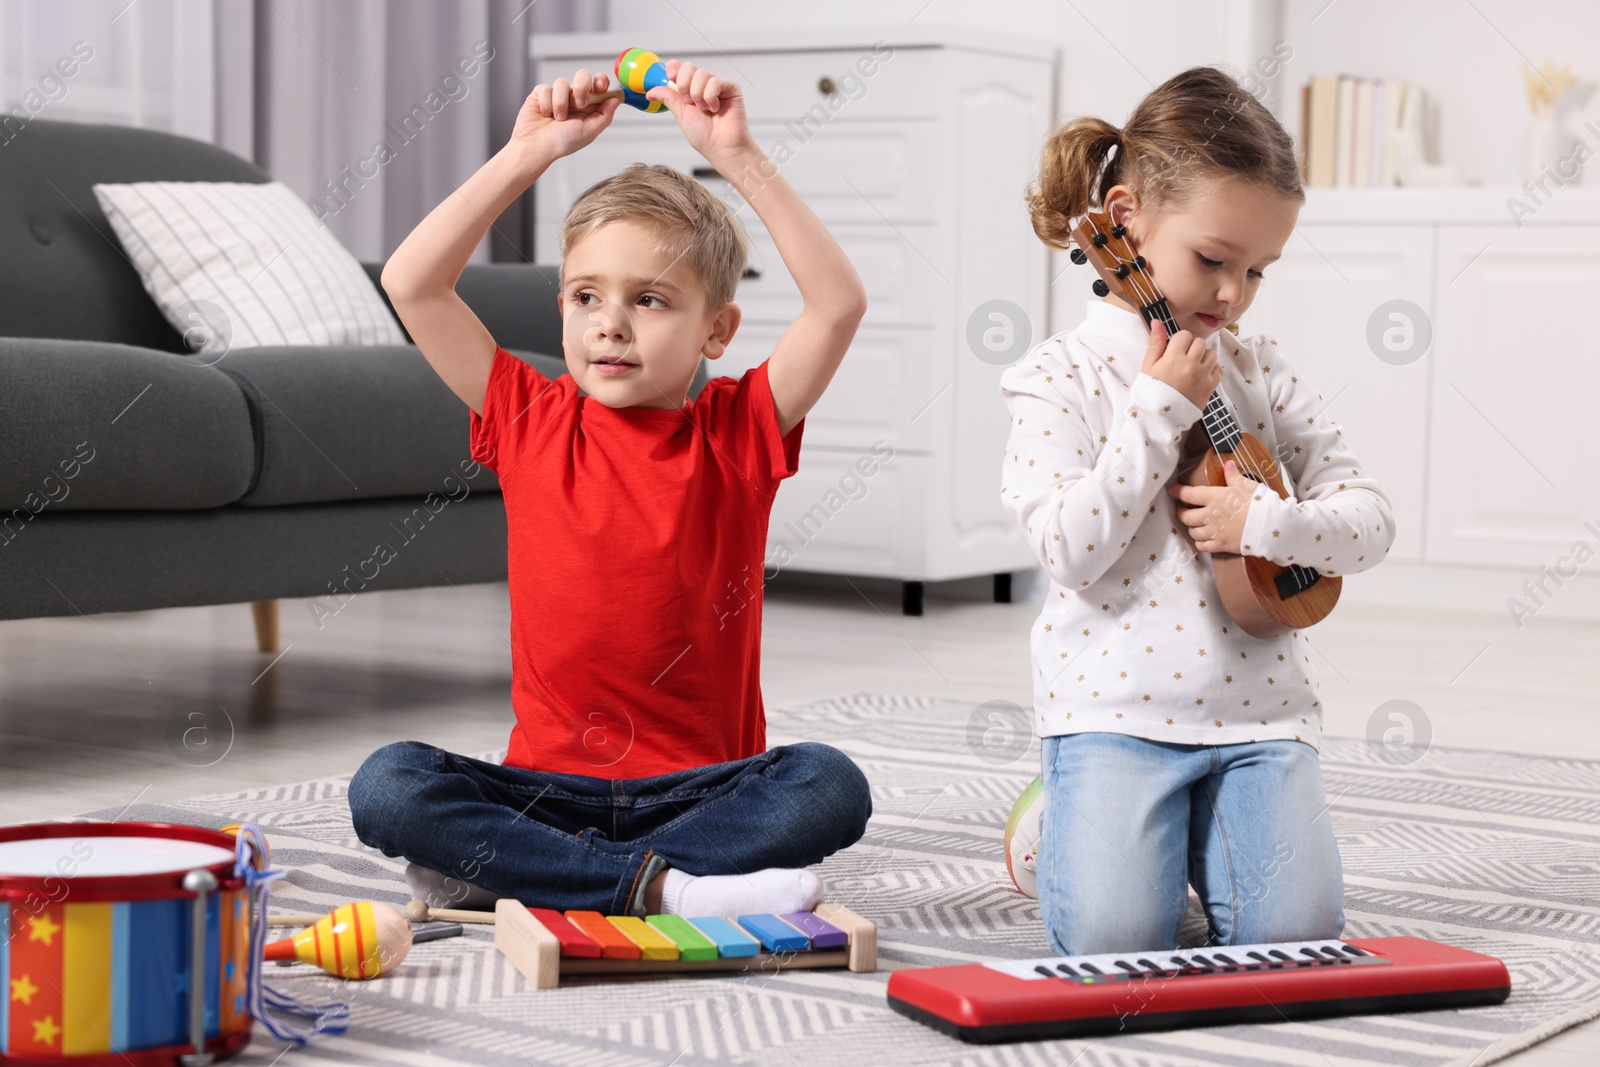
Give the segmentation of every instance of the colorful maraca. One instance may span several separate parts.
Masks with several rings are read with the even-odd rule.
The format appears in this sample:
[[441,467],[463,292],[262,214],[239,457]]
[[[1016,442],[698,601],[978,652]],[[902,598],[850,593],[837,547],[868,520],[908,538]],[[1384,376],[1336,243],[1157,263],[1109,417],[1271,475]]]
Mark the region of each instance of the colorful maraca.
[[388,904],[364,900],[340,906],[297,935],[267,944],[264,949],[264,958],[269,961],[294,960],[315,965],[334,976],[349,979],[374,978],[392,969],[405,959],[412,945],[411,927],[397,908]]
[[638,109],[651,112],[667,110],[662,102],[649,100],[644,95],[649,89],[669,84],[664,63],[654,52],[639,48],[629,48],[618,54],[615,64],[615,74],[624,92],[623,101]]
[[582,113],[587,113],[603,101],[610,99],[620,99],[625,103],[642,111],[655,113],[667,110],[662,102],[647,99],[645,95],[651,88],[669,84],[664,63],[655,53],[641,48],[628,48],[618,55],[615,64],[615,72],[618,88],[590,94],[587,107]]

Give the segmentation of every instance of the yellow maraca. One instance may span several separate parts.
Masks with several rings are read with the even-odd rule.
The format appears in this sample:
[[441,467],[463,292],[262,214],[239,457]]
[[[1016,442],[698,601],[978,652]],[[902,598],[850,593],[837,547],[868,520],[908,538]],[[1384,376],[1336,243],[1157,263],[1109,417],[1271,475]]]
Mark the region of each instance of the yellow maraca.
[[315,965],[334,976],[349,979],[371,979],[391,970],[405,959],[412,945],[412,928],[399,910],[391,905],[366,899],[338,907],[298,934],[265,945],[264,958],[269,961],[294,960]]

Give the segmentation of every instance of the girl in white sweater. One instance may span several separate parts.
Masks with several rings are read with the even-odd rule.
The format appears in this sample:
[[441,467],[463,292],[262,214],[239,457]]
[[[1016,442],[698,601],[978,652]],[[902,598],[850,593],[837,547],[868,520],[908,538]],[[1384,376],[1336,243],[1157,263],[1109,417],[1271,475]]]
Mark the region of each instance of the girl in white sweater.
[[[1269,640],[1251,637],[1229,618],[1218,595],[1210,554],[1236,552],[1343,576],[1377,565],[1395,539],[1390,502],[1347,445],[1323,398],[1268,337],[1232,333],[1291,234],[1304,196],[1294,144],[1275,118],[1228,74],[1200,66],[1175,76],[1143,99],[1122,131],[1093,116],[1070,121],[1050,137],[1030,200],[1034,230],[1050,246],[1069,248],[1069,226],[1093,204],[1123,224],[1180,329],[1174,336],[1114,294],[1090,300],[1082,326],[1043,341],[1001,377],[1011,421],[1000,492],[1051,579],[1046,603],[1031,633],[1036,713],[1046,797],[1039,851],[1039,895],[1052,952],[1074,954],[1176,948],[1193,882],[1217,946],[1338,937],[1344,927],[1342,875],[1320,773],[1321,707],[1309,644],[1296,629]],[[1277,454],[1289,499],[1234,469],[1225,488],[1180,486],[1175,478],[1189,430],[1219,388],[1237,424]]]

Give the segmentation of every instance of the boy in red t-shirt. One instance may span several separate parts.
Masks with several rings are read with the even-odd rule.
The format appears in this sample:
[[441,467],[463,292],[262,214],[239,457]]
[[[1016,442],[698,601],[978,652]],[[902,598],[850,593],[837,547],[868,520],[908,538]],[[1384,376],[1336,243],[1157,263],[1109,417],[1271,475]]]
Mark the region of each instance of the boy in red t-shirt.
[[552,380],[498,346],[453,287],[493,220],[556,160],[587,145],[610,123],[620,100],[591,101],[609,79],[581,70],[529,94],[507,145],[418,225],[389,260],[381,278],[399,316],[440,377],[469,405],[472,455],[499,475],[506,509],[515,724],[504,764],[480,762],[414,740],[387,745],[368,758],[349,785],[356,834],[369,846],[407,858],[412,892],[436,905],[483,905],[505,896],[533,905],[621,914],[718,915],[812,909],[822,896],[818,878],[803,868],[860,839],[872,808],[865,776],[842,752],[812,742],[767,749],[759,673],[763,559],[769,510],[780,480],[795,474],[804,418],[833,377],[865,311],[864,286],[838,244],[751,137],[739,86],[690,64],[667,61],[668,84],[646,94],[669,108],[688,142],[755,208],[801,292],[804,307],[764,363],[739,378],[713,378],[690,403],[686,394],[701,359],[721,357],[741,321],[733,295],[748,255],[744,236],[731,211],[698,183],[671,168],[636,164],[588,189],[573,205],[561,231],[565,374]]

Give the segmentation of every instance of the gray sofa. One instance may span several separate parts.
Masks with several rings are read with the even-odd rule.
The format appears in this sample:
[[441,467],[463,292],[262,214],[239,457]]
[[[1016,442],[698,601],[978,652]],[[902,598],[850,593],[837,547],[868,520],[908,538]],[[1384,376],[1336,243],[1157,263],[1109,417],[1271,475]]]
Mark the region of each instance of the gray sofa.
[[[277,598],[343,598],[362,591],[503,580],[506,575],[506,520],[495,474],[469,461],[467,407],[442,383],[415,346],[236,348],[221,358],[191,356],[144,290],[90,189],[93,183],[155,180],[265,182],[269,175],[217,146],[160,132],[125,127],[32,121],[0,150],[0,619],[252,602],[260,648],[277,646]],[[563,373],[554,266],[474,264],[464,272],[457,289],[500,343],[551,376]],[[364,265],[376,284],[382,264]],[[690,393],[707,378],[704,360]]]

